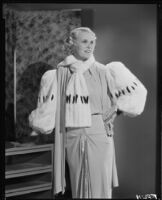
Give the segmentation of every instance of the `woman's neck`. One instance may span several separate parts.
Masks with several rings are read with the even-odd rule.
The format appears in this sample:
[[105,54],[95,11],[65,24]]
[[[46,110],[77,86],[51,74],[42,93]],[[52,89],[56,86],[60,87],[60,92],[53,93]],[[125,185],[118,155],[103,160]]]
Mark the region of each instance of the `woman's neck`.
[[84,62],[88,60],[91,56],[88,58],[81,58],[80,56],[73,54],[72,54],[76,59]]

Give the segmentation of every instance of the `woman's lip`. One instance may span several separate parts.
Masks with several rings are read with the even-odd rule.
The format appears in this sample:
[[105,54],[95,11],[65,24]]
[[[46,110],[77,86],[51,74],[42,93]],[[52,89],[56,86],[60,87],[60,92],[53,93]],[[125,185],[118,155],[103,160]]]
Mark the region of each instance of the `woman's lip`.
[[91,51],[89,50],[84,51],[87,53],[91,53]]

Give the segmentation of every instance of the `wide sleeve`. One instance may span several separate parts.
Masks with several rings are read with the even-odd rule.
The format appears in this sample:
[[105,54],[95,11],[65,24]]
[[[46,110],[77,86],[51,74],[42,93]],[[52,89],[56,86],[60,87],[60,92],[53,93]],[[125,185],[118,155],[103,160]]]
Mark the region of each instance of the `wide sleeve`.
[[139,80],[123,63],[119,62],[112,62],[106,65],[106,74],[112,99],[116,102],[117,108],[121,111],[126,115],[131,116],[135,116],[140,115],[143,111],[145,106],[147,94],[147,91],[144,85]]
[[50,134],[53,130],[55,126],[55,120],[57,101],[57,79],[56,70],[47,70],[49,71],[45,72],[41,79],[39,95],[38,96],[37,106],[35,110],[33,110],[29,116],[29,125],[33,130],[32,134],[30,135],[36,135],[36,132],[39,132],[43,134]]

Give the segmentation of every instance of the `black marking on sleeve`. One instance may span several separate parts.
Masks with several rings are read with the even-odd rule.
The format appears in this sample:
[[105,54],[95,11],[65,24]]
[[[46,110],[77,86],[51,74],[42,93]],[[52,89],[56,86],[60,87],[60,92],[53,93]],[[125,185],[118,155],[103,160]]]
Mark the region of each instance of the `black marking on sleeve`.
[[72,101],[73,105],[75,103],[77,103],[78,96],[77,93],[74,97],[73,95],[73,103]]
[[53,100],[54,96],[52,93],[51,100]]
[[129,93],[131,93],[131,92],[128,86],[126,88]]
[[137,83],[133,82],[136,86],[137,86]]
[[118,99],[118,94],[116,93],[115,94],[115,95]]
[[118,97],[120,97],[121,93],[121,91],[118,92]]
[[123,95],[125,95],[125,91],[123,89],[122,91]]
[[136,89],[132,86],[131,86],[134,91]]
[[45,102],[45,97],[43,95],[43,102]]
[[66,103],[70,103],[71,99],[71,95],[72,94],[66,96]]
[[88,104],[88,98],[90,97],[86,96],[87,97],[83,96],[84,102],[86,104]]
[[82,96],[80,96],[81,100],[82,104],[83,103],[83,99]]

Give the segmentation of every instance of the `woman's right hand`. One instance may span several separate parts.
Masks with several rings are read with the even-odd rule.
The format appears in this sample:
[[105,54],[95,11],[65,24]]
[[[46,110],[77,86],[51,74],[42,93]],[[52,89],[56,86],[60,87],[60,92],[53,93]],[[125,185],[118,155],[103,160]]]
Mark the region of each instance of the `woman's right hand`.
[[33,130],[30,135],[31,136],[37,136],[39,134],[37,132]]

